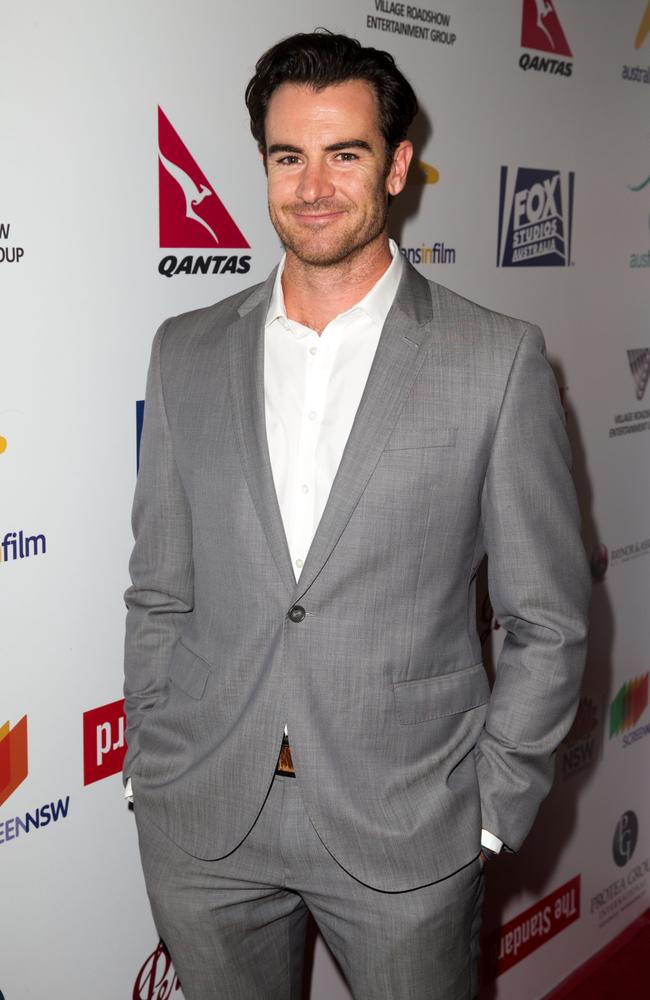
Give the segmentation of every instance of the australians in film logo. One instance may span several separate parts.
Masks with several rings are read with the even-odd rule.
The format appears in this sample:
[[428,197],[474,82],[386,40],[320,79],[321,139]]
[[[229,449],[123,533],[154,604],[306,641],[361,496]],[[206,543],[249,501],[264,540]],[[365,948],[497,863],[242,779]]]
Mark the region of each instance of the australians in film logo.
[[[8,721],[0,727],[0,807],[4,804],[28,776],[28,733],[27,716],[23,716],[12,729]],[[43,829],[67,817],[69,809],[70,795],[55,801],[46,802],[26,812],[7,817],[3,814],[0,818],[0,846],[3,846],[30,832]]]
[[[627,349],[627,357],[628,365],[634,387],[634,391],[637,402],[641,404],[644,399],[650,375],[650,347]],[[615,414],[613,424],[609,430],[609,438],[617,438],[645,431],[650,430],[650,410],[647,406]]]
[[[418,245],[402,246],[400,250],[403,256],[412,264],[423,266],[442,264],[456,264],[456,249],[443,241],[433,240],[423,241]],[[408,190],[411,190],[437,184],[440,178],[439,171],[433,166],[419,159],[412,164],[408,174],[407,189],[407,194],[402,197],[408,197]]]
[[85,712],[83,716],[84,786],[115,774],[121,771],[127,747],[125,738],[126,722],[124,711],[124,699],[116,701]]
[[614,831],[611,846],[612,860],[621,873],[605,887],[594,894],[590,902],[590,912],[597,920],[599,927],[603,927],[626,910],[646,894],[650,872],[650,858],[637,859],[632,865],[639,839],[639,821],[636,813],[632,810],[626,810],[617,821]]
[[164,249],[191,249],[212,250],[209,254],[166,255],[161,259],[158,269],[160,274],[170,277],[180,274],[196,275],[245,274],[250,270],[250,254],[232,253],[232,250],[249,250],[249,244],[198,164],[162,110],[158,107],[159,218],[160,247]]
[[506,267],[537,266],[567,266],[571,264],[571,251],[574,199],[574,172],[522,167],[514,169],[502,165],[500,179],[498,239],[497,244],[497,266]]
[[[650,84],[650,65],[630,64],[624,64],[622,70],[622,78],[628,81]],[[649,0],[641,19],[634,41],[634,48],[638,51],[642,49],[646,42],[650,33],[650,0]]]
[[623,684],[610,704],[609,723],[609,739],[622,735],[622,745],[625,749],[646,736],[650,735],[650,724],[636,726],[648,706],[649,684],[649,673],[645,673]]
[[532,70],[565,77],[570,77],[573,73],[572,52],[555,9],[553,0],[523,0],[522,9],[521,48],[534,51],[535,55],[525,50],[519,58],[519,67],[525,71]]

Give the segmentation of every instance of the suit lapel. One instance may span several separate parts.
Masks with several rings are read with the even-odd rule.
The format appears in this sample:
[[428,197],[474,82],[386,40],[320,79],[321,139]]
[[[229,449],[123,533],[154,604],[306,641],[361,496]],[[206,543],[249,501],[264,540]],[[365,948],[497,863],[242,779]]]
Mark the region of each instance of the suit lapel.
[[294,603],[306,592],[323,568],[350,518],[379,459],[426,354],[425,346],[431,343],[431,327],[432,309],[429,284],[417,271],[405,262],[404,271],[395,300],[386,320],[359,407],[326,505],[293,595]]
[[295,586],[295,579],[272,475],[266,431],[264,395],[264,326],[275,275],[275,269],[264,284],[256,288],[240,308],[240,318],[231,325],[228,332],[230,343],[230,387],[235,430],[239,444],[243,470],[256,511],[264,531],[279,574],[290,595]]

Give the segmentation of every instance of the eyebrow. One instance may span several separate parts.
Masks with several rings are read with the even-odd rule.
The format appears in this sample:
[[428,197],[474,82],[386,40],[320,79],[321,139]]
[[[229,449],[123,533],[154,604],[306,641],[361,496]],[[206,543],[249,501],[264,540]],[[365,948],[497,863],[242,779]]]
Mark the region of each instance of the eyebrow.
[[[324,152],[336,152],[349,149],[362,149],[372,153],[371,145],[364,140],[358,139],[352,139],[335,143],[324,147]],[[277,153],[286,153],[301,154],[305,151],[299,147],[285,143],[278,143],[268,146],[267,155],[273,155]]]

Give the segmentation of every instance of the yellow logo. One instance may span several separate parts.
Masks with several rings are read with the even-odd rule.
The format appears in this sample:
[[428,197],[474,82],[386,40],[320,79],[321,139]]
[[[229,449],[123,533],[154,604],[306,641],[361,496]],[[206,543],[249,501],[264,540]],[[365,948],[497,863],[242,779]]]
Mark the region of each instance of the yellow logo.
[[423,161],[418,160],[413,162],[408,175],[408,183],[414,185],[425,185],[438,183],[439,177],[439,171],[431,165]]
[[1,434],[0,437],[0,454],[1,454],[6,450],[7,446],[7,440]]
[[650,1],[647,6],[637,33],[634,45],[636,49],[640,49],[650,31]]

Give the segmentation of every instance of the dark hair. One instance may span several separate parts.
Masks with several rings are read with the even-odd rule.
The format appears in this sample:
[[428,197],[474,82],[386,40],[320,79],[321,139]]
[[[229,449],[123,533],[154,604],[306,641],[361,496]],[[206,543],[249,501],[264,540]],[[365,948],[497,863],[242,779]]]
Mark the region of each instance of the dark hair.
[[246,87],[245,100],[250,116],[251,131],[260,149],[265,152],[265,119],[270,98],[277,87],[286,82],[308,85],[316,90],[352,80],[365,80],[372,86],[376,94],[379,111],[379,124],[389,155],[406,136],[409,127],[418,110],[418,103],[413,89],[396,65],[392,55],[382,50],[362,46],[358,40],[322,29],[312,33],[299,33],[284,39],[265,52],[256,63],[256,72]]

